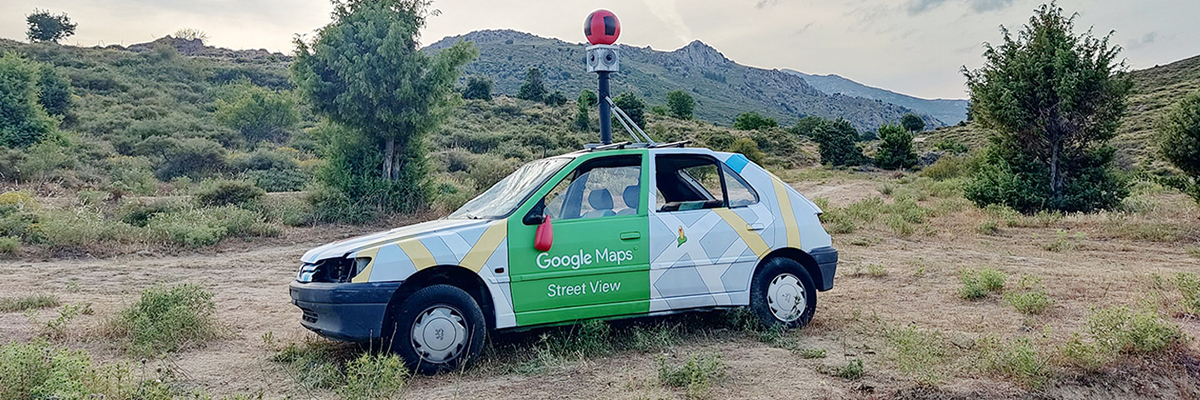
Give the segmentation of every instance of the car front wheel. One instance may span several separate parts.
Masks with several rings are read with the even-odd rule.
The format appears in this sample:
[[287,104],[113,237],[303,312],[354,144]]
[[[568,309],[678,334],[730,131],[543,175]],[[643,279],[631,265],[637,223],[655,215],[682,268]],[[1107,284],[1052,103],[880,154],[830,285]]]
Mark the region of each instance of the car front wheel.
[[788,328],[803,327],[811,321],[815,312],[816,304],[816,289],[812,279],[806,270],[797,262],[787,258],[777,257],[768,261],[754,276],[751,283],[751,292],[750,307],[752,311],[767,328],[777,327]]
[[411,370],[428,375],[465,367],[481,353],[486,339],[486,323],[478,303],[465,291],[450,285],[433,285],[417,291],[404,300],[399,307],[393,310],[384,331],[384,343],[394,352],[400,355]]

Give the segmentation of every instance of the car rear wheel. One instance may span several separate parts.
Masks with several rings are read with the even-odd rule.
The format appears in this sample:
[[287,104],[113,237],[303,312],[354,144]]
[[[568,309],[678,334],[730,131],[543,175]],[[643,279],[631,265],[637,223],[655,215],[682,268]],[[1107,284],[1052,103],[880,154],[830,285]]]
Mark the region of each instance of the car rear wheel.
[[777,327],[788,328],[803,327],[810,322],[815,312],[816,304],[816,289],[812,279],[805,269],[797,262],[788,258],[776,257],[766,262],[753,277],[751,284],[751,292],[750,307],[752,311],[767,328]]
[[428,375],[465,367],[481,353],[486,339],[486,323],[479,304],[465,291],[450,285],[433,285],[417,291],[404,300],[399,306],[391,311],[384,328],[384,343],[387,348],[401,356],[410,369]]

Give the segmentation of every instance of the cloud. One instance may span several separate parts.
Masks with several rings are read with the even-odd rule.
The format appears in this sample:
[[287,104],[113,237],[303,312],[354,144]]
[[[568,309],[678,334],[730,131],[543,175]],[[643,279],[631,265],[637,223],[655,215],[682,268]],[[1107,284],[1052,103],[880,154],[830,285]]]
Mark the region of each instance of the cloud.
[[1155,43],[1158,38],[1158,33],[1156,30],[1151,32],[1147,33],[1141,37],[1129,41],[1126,47],[1132,50],[1137,50],[1146,47]]
[[694,39],[692,32],[676,8],[675,1],[649,0],[642,1],[655,16],[667,24],[671,31],[684,43],[688,43]]
[[[967,4],[971,10],[977,13],[982,13],[1001,10],[1008,8],[1014,3],[1014,0],[955,0]],[[913,0],[907,5],[907,10],[910,15],[917,15],[937,8],[952,0]]]
[[779,3],[779,0],[759,0],[756,4],[756,8],[761,9],[765,8],[766,7],[775,5]]

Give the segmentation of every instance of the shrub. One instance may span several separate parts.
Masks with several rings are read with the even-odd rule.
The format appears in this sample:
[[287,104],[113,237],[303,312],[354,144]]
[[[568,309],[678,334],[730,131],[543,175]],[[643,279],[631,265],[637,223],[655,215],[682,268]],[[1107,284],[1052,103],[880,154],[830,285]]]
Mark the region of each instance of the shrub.
[[105,189],[116,192],[126,192],[145,196],[154,194],[157,189],[158,182],[155,178],[149,162],[145,159],[140,157],[116,156],[107,159],[109,182]]
[[215,306],[212,300],[212,293],[195,284],[181,284],[169,287],[153,287],[144,289],[138,301],[122,310],[109,322],[110,336],[121,340],[126,351],[139,356],[156,356],[164,353],[175,352],[198,346],[219,336],[222,332],[215,318]]
[[543,101],[546,105],[557,107],[566,104],[568,100],[564,94],[560,91],[555,91],[544,97]]
[[281,233],[279,229],[264,222],[263,217],[252,211],[232,206],[221,207],[189,208],[176,212],[161,213],[150,216],[147,225],[150,232],[167,241],[191,247],[200,247],[214,245],[229,237],[277,236]]
[[1183,306],[1190,312],[1194,314],[1200,314],[1200,275],[1194,273],[1180,273],[1176,276],[1175,283],[1177,287],[1183,295],[1184,299]]
[[27,343],[11,342],[0,347],[0,375],[5,378],[0,387],[0,398],[9,399],[21,399],[62,398],[81,399],[86,398],[92,392],[83,384],[91,375],[90,367],[91,362],[85,352],[52,348],[46,341],[40,339]]
[[983,267],[985,268],[964,270],[961,277],[962,285],[959,290],[960,297],[970,300],[975,300],[984,298],[990,293],[1002,290],[1007,277],[1004,273],[989,267]]
[[244,175],[256,186],[267,192],[291,192],[303,190],[307,185],[311,179],[311,175],[303,170],[297,169],[272,169],[270,170],[261,170],[249,171]]
[[759,148],[756,142],[752,139],[743,137],[735,140],[728,149],[728,151],[741,154],[754,163],[761,165],[764,161],[766,156]]
[[1021,338],[1006,342],[993,338],[984,339],[983,348],[983,359],[986,369],[994,373],[1012,377],[1024,384],[1033,387],[1040,387],[1047,381],[1049,373],[1049,357],[1038,352],[1028,338]]
[[0,254],[16,254],[20,251],[21,243],[20,238],[11,236],[0,236]]
[[887,169],[898,169],[911,168],[917,164],[917,156],[912,146],[913,134],[902,126],[885,124],[878,128],[879,136],[882,141],[875,157],[875,165],[880,168]]
[[1129,193],[1125,180],[1108,166],[1114,155],[1112,148],[1104,148],[1089,152],[1069,161],[1074,170],[1069,181],[1065,182],[1062,191],[1057,195],[1051,191],[1048,167],[1031,157],[994,144],[986,150],[978,167],[964,188],[965,196],[981,207],[994,204],[1005,205],[1024,213],[1031,213],[1044,210],[1053,210],[1069,212],[1086,212],[1098,209],[1115,209]]
[[827,373],[833,376],[847,380],[857,380],[862,378],[865,372],[864,365],[861,359],[853,359],[845,366],[827,371]]
[[59,299],[55,296],[42,294],[40,295],[32,295],[17,297],[8,297],[0,298],[0,312],[5,312],[24,311],[42,308],[56,307],[60,304]]
[[940,181],[964,177],[970,172],[969,160],[967,157],[957,156],[945,156],[938,159],[936,162],[921,169],[921,176]]
[[817,142],[821,163],[834,166],[851,166],[861,164],[864,158],[862,151],[856,144],[858,133],[849,121],[839,118],[838,120],[824,123],[814,130],[813,140]]
[[911,325],[904,329],[891,329],[886,332],[888,342],[894,352],[894,356],[900,369],[909,374],[924,384],[936,384],[946,377],[941,368],[947,357],[944,340],[938,331],[926,331],[918,330],[916,326]]
[[52,249],[69,250],[85,249],[103,242],[129,242],[136,241],[142,233],[130,225],[108,221],[101,212],[88,208],[73,208],[62,212],[44,213],[37,224],[37,236],[35,240],[49,244]]
[[243,207],[258,204],[265,195],[265,191],[253,184],[243,181],[220,180],[213,182],[209,182],[200,189],[194,196],[197,203],[202,206],[219,206],[234,205]]
[[1196,201],[1200,203],[1200,148],[1196,145],[1200,140],[1200,90],[1187,96],[1172,108],[1160,122],[1157,130],[1161,132],[1160,151],[1165,158],[1182,171],[1190,178],[1190,182],[1186,182],[1185,192],[1191,194]]
[[[277,349],[275,354],[271,358],[272,362],[280,363],[293,379],[297,383],[306,389],[332,389],[344,384],[344,376],[341,369],[341,356],[332,342],[321,339],[312,339],[308,336],[301,344],[290,343]],[[270,340],[273,336],[264,336],[264,340]],[[274,341],[268,341],[269,346],[275,346]]]
[[138,227],[143,227],[147,226],[151,217],[158,214],[178,211],[183,209],[185,205],[175,201],[164,200],[149,202],[136,201],[124,203],[117,212],[121,217],[120,221],[127,224]]
[[680,365],[670,365],[664,357],[659,359],[658,373],[659,381],[666,386],[685,389],[688,397],[698,397],[706,394],[714,382],[724,377],[725,364],[719,354],[704,353],[690,356],[686,362]]
[[680,333],[677,326],[663,323],[659,323],[649,327],[642,325],[635,326],[631,329],[629,337],[631,338],[629,346],[639,351],[646,352],[666,350],[676,345],[680,342],[679,337]]
[[1015,309],[1023,314],[1040,314],[1048,307],[1054,304],[1054,300],[1049,296],[1040,278],[1030,275],[1023,275],[1018,282],[1019,287],[1017,290],[1005,292],[1003,296],[1005,301],[1012,305]]
[[180,141],[165,151],[164,161],[156,172],[158,178],[165,181],[180,176],[187,176],[195,178],[225,169],[226,162],[226,150],[219,144],[210,140],[198,138],[193,138]]
[[40,142],[42,138],[54,132],[57,126],[56,121],[49,116],[38,100],[38,67],[36,63],[25,60],[14,52],[8,51],[0,56],[0,93],[5,94],[0,99],[0,121],[0,146],[11,147],[26,147]]
[[365,399],[392,398],[403,389],[409,375],[408,370],[399,356],[393,353],[375,354],[365,353],[346,365],[346,383],[337,390],[338,395],[344,399]]
[[773,119],[762,115],[757,112],[749,111],[738,115],[735,119],[733,125],[734,129],[743,130],[758,130],[768,128],[773,128],[778,127],[778,123]]
[[1157,310],[1149,307],[1135,310],[1123,306],[1094,309],[1087,322],[1086,335],[1074,334],[1063,350],[1064,355],[1078,366],[1094,370],[1105,364],[1120,354],[1154,354],[1183,343],[1186,336],[1178,325],[1162,317]]
[[300,121],[295,99],[288,93],[281,93],[244,81],[221,89],[217,100],[214,115],[218,120],[233,129],[238,130],[249,144],[254,145],[261,141],[286,142],[289,136],[289,130],[295,127]]
[[475,99],[487,101],[491,101],[494,82],[486,76],[480,75],[473,75],[466,78],[466,82],[464,86],[461,90],[461,94],[464,99]]

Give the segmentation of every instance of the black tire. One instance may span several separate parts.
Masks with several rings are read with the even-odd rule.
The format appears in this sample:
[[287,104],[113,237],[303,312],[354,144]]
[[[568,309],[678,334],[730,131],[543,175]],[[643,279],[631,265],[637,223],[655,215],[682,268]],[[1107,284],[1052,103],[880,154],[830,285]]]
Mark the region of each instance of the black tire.
[[[397,306],[393,305],[384,321],[382,343],[385,349],[400,355],[411,370],[427,375],[464,368],[480,355],[486,341],[487,325],[480,306],[468,293],[454,286],[440,284],[426,287],[415,292]],[[424,323],[425,334],[416,341],[413,337],[414,327]],[[449,342],[443,339],[450,336]],[[441,349],[436,347],[444,345]]]
[[[766,328],[779,328],[788,329],[806,326],[812,320],[816,307],[816,287],[811,277],[803,266],[794,260],[782,257],[774,257],[766,262],[756,273],[752,279],[750,297],[750,309],[759,319]],[[798,281],[799,285],[780,284],[791,289],[803,288],[805,302],[802,307],[792,306],[792,311],[782,311],[788,318],[779,318],[772,309],[773,303],[768,295],[771,283],[777,279],[783,282],[790,282],[789,276],[794,278]],[[785,310],[785,308],[775,304],[775,310]],[[792,299],[795,294],[790,294],[785,298]]]

